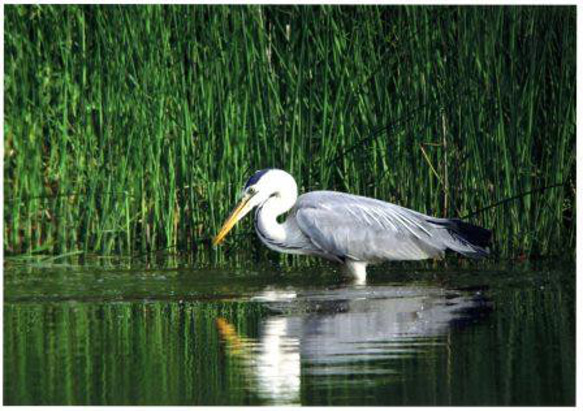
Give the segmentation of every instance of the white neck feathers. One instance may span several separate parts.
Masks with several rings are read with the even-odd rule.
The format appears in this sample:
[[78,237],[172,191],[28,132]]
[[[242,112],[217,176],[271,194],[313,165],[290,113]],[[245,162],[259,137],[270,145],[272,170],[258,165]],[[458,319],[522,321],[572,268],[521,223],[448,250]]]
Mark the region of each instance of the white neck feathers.
[[288,233],[284,224],[278,223],[277,217],[291,209],[294,205],[297,199],[297,186],[293,178],[285,173],[288,178],[284,178],[279,184],[280,188],[262,204],[257,209],[255,219],[256,229],[259,236],[266,245],[273,248],[272,245],[281,244],[285,244],[287,239]]

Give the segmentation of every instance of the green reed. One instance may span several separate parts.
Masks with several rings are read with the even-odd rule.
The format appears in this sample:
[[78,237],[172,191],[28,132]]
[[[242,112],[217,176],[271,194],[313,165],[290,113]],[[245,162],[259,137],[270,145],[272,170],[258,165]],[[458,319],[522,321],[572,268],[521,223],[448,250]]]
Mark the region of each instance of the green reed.
[[[234,204],[237,192],[251,172],[268,166],[286,169],[296,177],[301,191],[332,189],[372,196],[436,215],[464,217],[494,230],[495,250],[503,256],[575,253],[575,7],[207,6],[17,6],[5,6],[4,250],[9,254],[74,252],[137,255],[157,250],[167,252],[188,251],[208,260],[209,240]],[[248,246],[249,237],[232,235],[223,250]],[[249,233],[252,227],[248,221],[234,233]],[[216,263],[225,257],[222,252],[211,255]]]

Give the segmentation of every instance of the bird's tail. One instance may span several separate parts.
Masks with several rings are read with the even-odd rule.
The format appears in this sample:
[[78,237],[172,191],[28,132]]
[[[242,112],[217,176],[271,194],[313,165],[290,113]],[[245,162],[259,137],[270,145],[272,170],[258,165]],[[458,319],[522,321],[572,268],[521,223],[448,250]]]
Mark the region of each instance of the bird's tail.
[[487,257],[490,253],[489,248],[492,232],[484,228],[464,222],[458,219],[430,219],[429,222],[435,226],[443,229],[448,233],[442,236],[445,246],[449,249],[468,257],[474,258]]

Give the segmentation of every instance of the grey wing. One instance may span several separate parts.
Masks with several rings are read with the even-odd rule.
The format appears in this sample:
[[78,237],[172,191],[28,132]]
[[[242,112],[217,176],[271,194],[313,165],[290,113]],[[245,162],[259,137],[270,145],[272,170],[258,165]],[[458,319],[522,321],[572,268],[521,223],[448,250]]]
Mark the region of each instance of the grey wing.
[[376,262],[386,260],[417,260],[440,256],[448,248],[471,256],[478,252],[473,245],[455,238],[449,228],[450,222],[455,220],[436,219],[396,205],[373,199],[341,193],[320,191],[306,194],[299,198],[295,210],[295,218],[298,226],[316,247],[327,253],[342,259],[348,258],[356,261]]

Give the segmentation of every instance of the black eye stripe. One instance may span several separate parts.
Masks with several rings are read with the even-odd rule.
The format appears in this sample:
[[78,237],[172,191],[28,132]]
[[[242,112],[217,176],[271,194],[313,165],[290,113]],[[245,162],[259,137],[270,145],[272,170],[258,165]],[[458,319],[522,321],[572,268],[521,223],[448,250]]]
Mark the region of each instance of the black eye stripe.
[[268,172],[270,170],[272,170],[272,168],[268,168],[257,171],[253,174],[248,180],[245,185],[245,189],[252,185],[256,184],[264,174]]

